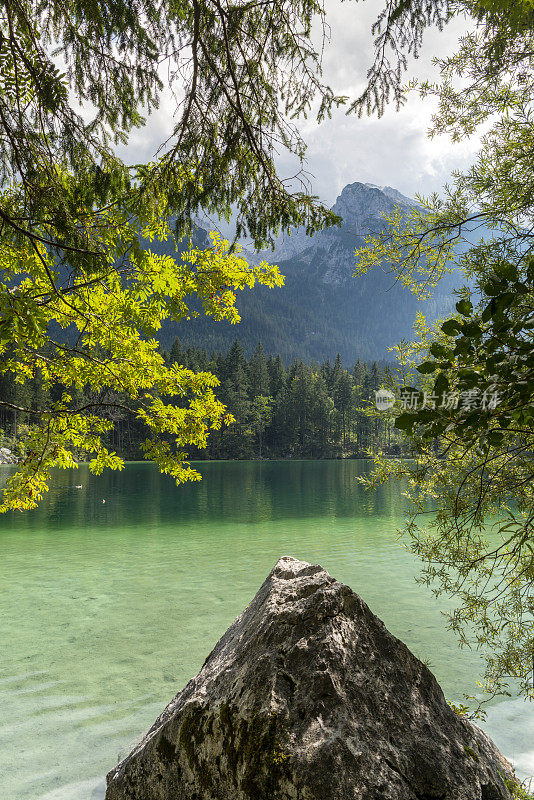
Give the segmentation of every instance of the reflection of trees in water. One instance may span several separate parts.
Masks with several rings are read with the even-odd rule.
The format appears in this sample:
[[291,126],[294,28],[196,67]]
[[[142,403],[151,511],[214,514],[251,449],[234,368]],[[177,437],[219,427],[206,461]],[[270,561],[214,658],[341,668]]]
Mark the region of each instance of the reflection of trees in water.
[[[216,521],[254,522],[287,518],[389,516],[398,518],[404,512],[405,504],[401,484],[387,484],[369,493],[357,484],[356,478],[370,470],[370,462],[347,460],[343,461],[203,462],[197,466],[203,475],[202,482],[176,487],[171,479],[160,475],[151,464],[129,464],[122,473],[109,472],[99,477],[93,476],[84,464],[75,471],[58,471],[54,474],[52,489],[39,508],[27,514],[16,514],[16,527],[66,528],[73,525],[147,526],[147,530],[161,523],[187,523]],[[0,481],[5,481],[9,472],[0,469]]]
[[273,519],[331,516],[348,517],[381,514],[397,516],[403,513],[404,505],[400,485],[384,485],[371,494],[356,483],[357,476],[365,473],[371,467],[367,461],[342,461],[221,462],[203,463],[198,466],[204,478],[200,483],[184,485],[176,489],[165,481],[160,482],[162,518],[193,522],[196,518],[243,522],[251,522]]
[[0,465],[0,492],[3,488],[8,478],[13,474],[14,470],[13,466],[4,465]]

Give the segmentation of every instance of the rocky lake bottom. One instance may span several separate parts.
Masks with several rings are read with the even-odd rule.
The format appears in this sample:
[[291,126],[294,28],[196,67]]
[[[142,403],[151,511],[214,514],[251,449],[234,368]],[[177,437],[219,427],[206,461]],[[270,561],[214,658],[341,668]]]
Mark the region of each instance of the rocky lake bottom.
[[[148,464],[132,463],[123,472],[94,478],[83,464],[76,472],[58,472],[43,504],[37,511],[0,518],[0,640],[3,644],[0,659],[0,789],[4,800],[103,800],[105,774],[136,742],[170,700],[198,670],[215,643],[251,599],[279,556],[290,555],[324,566],[333,576],[351,586],[383,621],[420,658],[428,662],[448,698],[461,701],[463,691],[474,692],[481,665],[478,653],[459,649],[442,616],[446,604],[414,581],[419,564],[398,542],[395,531],[402,522],[404,503],[401,486],[384,487],[369,495],[354,480],[370,466],[364,461],[226,462],[199,464],[203,482],[177,487]],[[483,726],[523,778],[534,773],[534,714],[532,706],[514,697],[494,702]],[[0,467],[0,482],[6,479],[12,467]]]

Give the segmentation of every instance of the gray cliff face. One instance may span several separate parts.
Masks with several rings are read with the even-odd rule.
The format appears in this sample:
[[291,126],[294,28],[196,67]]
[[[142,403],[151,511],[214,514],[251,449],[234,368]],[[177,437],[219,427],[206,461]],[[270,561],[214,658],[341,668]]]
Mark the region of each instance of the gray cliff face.
[[422,302],[395,278],[389,263],[378,264],[363,275],[354,278],[356,263],[355,250],[363,246],[367,235],[378,232],[384,228],[383,214],[391,213],[397,205],[406,212],[416,204],[393,188],[355,182],[345,186],[332,209],[342,218],[342,224],[319,232],[309,238],[302,227],[277,239],[275,249],[256,253],[246,249],[244,254],[251,264],[263,259],[278,265],[285,278],[284,286],[273,291],[265,287],[255,287],[253,291],[240,292],[237,304],[242,318],[238,329],[224,321],[209,321],[203,316],[180,323],[168,322],[161,331],[162,346],[169,350],[176,335],[185,346],[192,344],[207,347],[208,351],[228,350],[237,335],[249,355],[261,339],[266,353],[279,353],[286,364],[302,357],[305,361],[334,358],[338,352],[348,367],[356,360],[392,359],[389,349],[403,339],[413,340],[413,325],[417,312],[422,312],[430,323],[454,310],[453,289],[466,279],[456,272],[441,281],[431,299]]
[[317,238],[315,258],[327,265],[321,278],[324,284],[339,286],[352,282],[356,264],[355,249],[364,245],[366,236],[378,234],[385,227],[384,214],[392,214],[397,206],[406,214],[416,204],[394,189],[356,182],[345,186],[332,209],[343,221],[341,228],[331,228],[321,232]]
[[[392,213],[396,205],[404,212],[408,212],[417,204],[391,187],[383,187],[355,182],[344,187],[332,209],[343,220],[340,228],[336,226],[317,233],[312,237],[306,236],[304,229],[297,229],[290,235],[279,236],[274,251],[263,251],[260,255],[268,261],[278,263],[297,258],[304,264],[328,264],[322,271],[322,283],[330,285],[342,285],[352,278],[355,266],[354,249],[364,244],[364,238],[369,235],[378,233],[384,226],[382,215]],[[254,261],[254,256],[247,251],[247,255]]]
[[[356,248],[365,245],[365,237],[379,233],[385,226],[383,214],[392,214],[396,206],[406,213],[410,211],[416,203],[390,187],[382,187],[356,182],[344,187],[332,209],[342,220],[341,227],[333,227],[317,233],[312,239],[297,231],[285,244],[283,249],[276,251],[277,260],[298,259],[303,263],[313,264],[318,272],[321,283],[332,286],[342,286],[352,283],[356,263],[354,253]],[[293,239],[293,250],[290,256],[287,249]]]
[[405,197],[398,191],[389,187],[378,187],[371,184],[364,184],[356,182],[344,187],[332,210],[344,219],[342,229],[350,230],[354,235],[364,237],[381,230],[384,224],[382,214],[391,214],[397,205],[406,214],[416,205],[415,201]]
[[434,676],[383,624],[350,588],[336,581],[323,568],[290,558],[280,559],[252,601],[217,644],[197,676],[173,699],[134,751],[108,775],[107,800],[510,800],[502,775],[511,774],[510,767],[484,733],[451,711]]

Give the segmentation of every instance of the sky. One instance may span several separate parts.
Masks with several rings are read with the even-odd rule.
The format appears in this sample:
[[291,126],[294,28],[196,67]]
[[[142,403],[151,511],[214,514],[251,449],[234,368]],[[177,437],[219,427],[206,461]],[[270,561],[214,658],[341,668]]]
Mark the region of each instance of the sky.
[[[392,186],[408,197],[440,191],[455,169],[464,169],[472,163],[478,146],[477,138],[454,145],[445,135],[429,140],[427,133],[435,107],[433,99],[420,100],[414,92],[399,113],[390,106],[383,117],[359,118],[355,115],[348,116],[341,109],[320,126],[312,119],[301,121],[299,127],[308,146],[306,168],[311,184],[310,188],[325,204],[332,205],[344,186],[355,181]],[[324,78],[338,93],[356,97],[364,84],[367,70],[372,61],[373,45],[371,26],[382,7],[382,0],[367,0],[363,2],[326,0],[331,36],[324,56]],[[431,63],[434,55],[444,56],[455,51],[458,39],[469,27],[469,20],[457,18],[442,31],[428,29],[419,58],[410,61],[405,81],[412,77],[437,79],[438,73]],[[148,120],[145,128],[134,132],[126,149],[121,149],[121,155],[131,162],[147,161],[153,156],[158,146],[170,133],[174,108],[170,100],[164,99],[160,107]],[[281,153],[278,164],[282,177],[295,174],[295,162]]]
[[[331,119],[320,126],[308,124],[302,128],[308,147],[309,170],[314,174],[317,192],[323,201],[332,203],[345,184],[356,181],[392,186],[409,197],[439,191],[455,169],[463,169],[470,165],[478,148],[478,139],[453,145],[447,137],[442,136],[429,140],[427,133],[436,104],[432,98],[421,100],[413,91],[406,104],[398,113],[392,104],[381,118],[348,116],[341,110]],[[373,39],[370,29],[383,5],[381,0],[341,3],[336,1],[329,4],[329,20],[332,27],[332,39],[325,58],[325,77],[342,93],[357,97],[365,84],[366,72],[373,59]],[[456,51],[459,37],[468,30],[469,21],[459,17],[442,31],[428,29],[419,59],[413,59],[409,62],[405,83],[412,77],[438,79],[438,71],[432,64],[432,58],[437,55],[442,57]]]

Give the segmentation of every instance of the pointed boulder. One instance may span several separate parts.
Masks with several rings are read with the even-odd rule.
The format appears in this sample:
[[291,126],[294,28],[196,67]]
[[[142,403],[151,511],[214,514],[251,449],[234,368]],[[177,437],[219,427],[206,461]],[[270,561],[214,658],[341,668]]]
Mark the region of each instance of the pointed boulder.
[[322,568],[288,557],[280,559],[253,599],[216,645],[197,676],[175,697],[131,754],[108,774],[106,800],[510,800],[505,781],[512,777],[511,767],[482,731],[450,709],[433,674],[394,636],[351,589],[335,580]]

